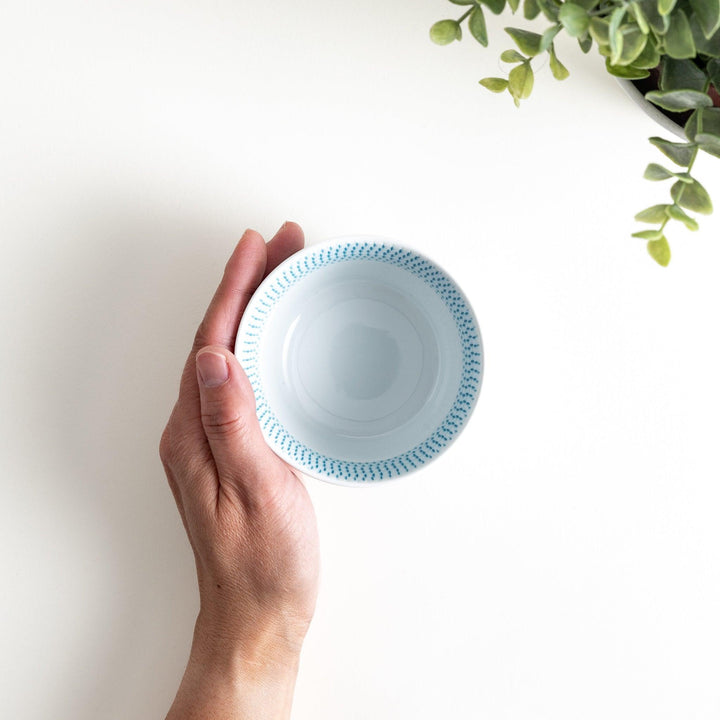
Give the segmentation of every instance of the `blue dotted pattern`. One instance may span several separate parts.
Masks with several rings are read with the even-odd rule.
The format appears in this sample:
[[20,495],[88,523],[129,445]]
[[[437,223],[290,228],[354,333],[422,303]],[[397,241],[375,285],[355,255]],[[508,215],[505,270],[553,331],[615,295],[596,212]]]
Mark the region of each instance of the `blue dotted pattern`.
[[[427,260],[410,251],[384,242],[354,241],[319,248],[282,267],[281,271],[252,304],[239,350],[239,359],[252,385],[255,395],[258,419],[268,441],[303,472],[353,482],[368,482],[388,479],[411,472],[433,459],[454,439],[467,421],[480,388],[483,358],[479,333],[467,304],[455,285],[444,272]],[[290,434],[274,414],[265,397],[258,366],[260,341],[264,326],[275,303],[302,278],[323,267],[352,260],[368,260],[391,264],[411,273],[425,282],[441,297],[455,321],[463,349],[463,362],[460,386],[453,405],[441,424],[425,441],[401,455],[374,462],[353,462],[330,457],[313,450]]]

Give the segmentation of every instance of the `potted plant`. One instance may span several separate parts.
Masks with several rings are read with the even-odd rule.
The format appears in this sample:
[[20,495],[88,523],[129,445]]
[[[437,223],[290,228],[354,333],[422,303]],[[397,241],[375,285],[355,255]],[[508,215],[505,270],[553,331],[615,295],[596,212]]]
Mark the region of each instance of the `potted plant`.
[[720,0],[449,0],[455,5],[466,7],[459,18],[439,20],[430,29],[430,38],[442,46],[462,38],[464,22],[472,37],[485,47],[488,43],[485,11],[500,14],[508,8],[514,14],[522,8],[523,16],[530,21],[541,15],[550,24],[539,33],[513,27],[504,28],[516,46],[501,53],[501,60],[513,66],[507,78],[487,77],[478,82],[495,93],[508,92],[517,105],[531,94],[534,82],[533,64],[540,55],[547,54],[552,75],[559,80],[567,79],[569,72],[556,55],[554,39],[562,32],[576,39],[582,51],[586,53],[596,46],[610,74],[636,85],[638,93],[672,120],[682,136],[682,142],[652,136],[649,141],[673,164],[650,162],[645,171],[645,178],[652,181],[671,180],[669,201],[642,210],[635,216],[636,220],[656,227],[635,232],[633,236],[647,241],[648,253],[662,266],[670,262],[670,248],[664,231],[670,221],[680,222],[693,231],[698,229],[698,221],[688,213],[710,214],[713,205],[705,188],[691,173],[700,150],[720,158],[720,112],[718,92],[720,88]]

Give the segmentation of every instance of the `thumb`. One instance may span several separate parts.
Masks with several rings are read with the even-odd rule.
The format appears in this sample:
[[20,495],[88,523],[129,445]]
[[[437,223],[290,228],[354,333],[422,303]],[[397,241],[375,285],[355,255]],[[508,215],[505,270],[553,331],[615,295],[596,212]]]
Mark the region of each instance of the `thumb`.
[[263,483],[272,473],[273,467],[280,461],[265,442],[256,416],[254,394],[248,379],[236,358],[226,347],[211,345],[202,348],[196,355],[196,367],[200,398],[202,424],[218,471],[219,480],[237,485],[243,490],[248,490]]

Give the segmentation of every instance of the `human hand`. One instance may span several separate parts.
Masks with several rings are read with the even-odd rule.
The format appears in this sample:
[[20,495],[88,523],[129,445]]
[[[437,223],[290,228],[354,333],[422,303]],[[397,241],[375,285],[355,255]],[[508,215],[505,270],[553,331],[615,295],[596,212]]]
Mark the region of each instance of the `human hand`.
[[266,445],[256,418],[254,393],[232,350],[244,308],[265,275],[305,244],[301,228],[293,223],[286,223],[266,246],[260,234],[247,230],[227,263],[223,277],[197,333],[181,379],[179,397],[160,441],[160,456],[195,556],[200,596],[200,607],[188,666],[167,720],[201,717],[286,718],[289,714],[300,648],[314,611],[318,583],[319,557],[316,518],[308,495],[297,474]]

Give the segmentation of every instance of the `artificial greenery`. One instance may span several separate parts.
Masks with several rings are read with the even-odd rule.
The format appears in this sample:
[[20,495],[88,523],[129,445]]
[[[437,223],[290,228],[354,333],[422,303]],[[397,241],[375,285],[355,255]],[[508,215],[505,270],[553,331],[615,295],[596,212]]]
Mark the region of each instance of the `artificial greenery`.
[[673,142],[655,136],[649,141],[676,166],[672,170],[655,162],[647,166],[644,177],[652,181],[672,180],[669,202],[652,206],[638,213],[635,220],[659,227],[632,234],[646,241],[649,254],[662,266],[670,262],[670,248],[664,232],[667,225],[673,219],[693,231],[698,229],[698,222],[685,211],[709,215],[712,211],[712,203],[706,190],[691,173],[700,149],[720,158],[720,108],[713,107],[713,96],[720,88],[720,0],[450,0],[453,4],[468,7],[459,18],[440,20],[430,28],[431,39],[442,46],[462,38],[462,25],[466,21],[469,32],[483,47],[488,45],[485,11],[500,14],[509,7],[513,14],[521,10],[525,19],[532,20],[541,15],[551,24],[541,33],[510,27],[504,28],[517,47],[501,53],[501,60],[513,66],[507,78],[491,77],[480,79],[480,84],[494,92],[508,92],[517,105],[531,94],[534,82],[533,60],[547,52],[551,73],[558,80],[567,79],[569,72],[556,55],[554,40],[561,31],[574,38],[585,53],[595,44],[610,74],[629,80],[640,80],[655,72],[658,76],[657,89],[646,92],[645,98],[663,110],[687,114],[683,125],[687,142]]

